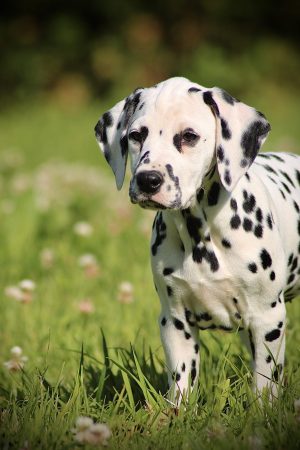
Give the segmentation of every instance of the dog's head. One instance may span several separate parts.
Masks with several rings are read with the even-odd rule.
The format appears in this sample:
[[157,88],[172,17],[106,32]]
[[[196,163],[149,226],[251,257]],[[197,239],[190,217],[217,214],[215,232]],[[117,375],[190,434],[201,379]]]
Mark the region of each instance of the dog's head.
[[115,175],[117,188],[121,189],[125,174],[128,152],[131,158],[132,177],[130,184],[130,193],[131,201],[147,208],[165,209],[184,209],[191,205],[208,172],[217,163],[220,179],[226,190],[232,191],[238,181],[246,172],[254,160],[270,129],[270,125],[262,114],[234,98],[222,89],[216,88],[205,88],[184,78],[171,78],[153,87],[136,89],[130,96],[118,103],[101,117],[95,127],[96,137],[105,156]]

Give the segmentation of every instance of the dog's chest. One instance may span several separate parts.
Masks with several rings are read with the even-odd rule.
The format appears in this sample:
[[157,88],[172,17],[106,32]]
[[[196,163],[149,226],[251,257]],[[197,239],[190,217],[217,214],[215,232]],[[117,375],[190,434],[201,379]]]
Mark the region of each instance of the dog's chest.
[[[176,297],[192,315],[194,319],[199,318],[197,325],[202,329],[219,327],[228,330],[244,326],[247,321],[248,308],[242,286],[236,274],[232,272],[230,262],[223,251],[219,249],[214,240],[214,231],[207,224],[202,226],[201,235],[194,234],[191,239],[192,225],[188,222],[180,222],[178,229],[184,248],[184,256],[178,260],[177,268],[172,274],[169,281]],[[199,215],[199,219],[204,223],[204,218]]]

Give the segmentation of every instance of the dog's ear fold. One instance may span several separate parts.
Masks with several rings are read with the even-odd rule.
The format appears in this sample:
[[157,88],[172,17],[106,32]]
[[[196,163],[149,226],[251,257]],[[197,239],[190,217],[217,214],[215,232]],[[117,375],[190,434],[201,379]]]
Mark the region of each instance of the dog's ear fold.
[[125,99],[119,102],[112,108],[108,111],[104,113],[95,126],[95,134],[101,150],[102,150],[107,161],[111,167],[115,176],[117,189],[120,190],[123,184],[126,170],[126,166],[128,154],[128,143],[127,132],[131,117],[133,116],[139,102],[142,88],[138,88],[129,96]]
[[216,154],[218,169],[221,181],[226,190],[232,191],[238,181],[246,172],[253,162],[261,146],[265,140],[271,127],[264,115],[257,111],[253,108],[237,100],[225,91],[219,88],[215,87],[203,93],[203,99],[206,104],[209,105],[215,116],[216,120]]

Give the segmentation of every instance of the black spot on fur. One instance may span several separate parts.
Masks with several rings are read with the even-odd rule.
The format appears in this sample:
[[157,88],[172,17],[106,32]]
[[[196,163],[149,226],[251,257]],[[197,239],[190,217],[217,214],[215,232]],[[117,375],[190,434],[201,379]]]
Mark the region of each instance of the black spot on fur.
[[165,317],[163,317],[161,321],[161,325],[164,326],[165,326],[167,321]]
[[209,206],[213,206],[217,205],[219,197],[220,189],[220,184],[216,182],[213,182],[212,186],[211,186],[207,196],[208,204]]
[[158,248],[166,237],[166,225],[163,221],[161,212],[159,212],[156,216],[153,226],[155,228],[156,234],[155,240],[151,247],[151,252],[154,257],[157,253]]
[[281,333],[279,329],[276,328],[271,331],[267,333],[266,332],[265,339],[266,341],[271,342],[279,338]]
[[243,134],[241,140],[241,145],[244,152],[244,156],[252,162],[254,159],[259,149],[261,139],[268,133],[270,129],[270,125],[266,122],[260,121],[262,120],[258,120],[253,122]]
[[263,214],[261,208],[258,207],[256,211],[256,218],[258,222],[262,222],[263,218]]
[[184,325],[182,321],[176,318],[173,321],[175,328],[179,330],[184,330]]
[[174,269],[172,268],[166,267],[165,269],[164,267],[163,274],[165,276],[167,276],[173,273],[174,271]]
[[271,307],[273,308],[276,307],[277,303],[276,301],[275,301],[271,303]]
[[252,332],[249,328],[248,334],[249,332],[249,339],[252,355],[253,359],[255,359],[255,346],[253,340]]
[[273,372],[273,377],[274,381],[278,382],[279,380],[279,378],[282,372],[283,368],[282,364],[277,364],[274,371]]
[[211,91],[207,91],[203,93],[203,99],[205,103],[211,107],[216,115],[217,116],[219,117],[220,113],[219,114],[219,109],[215,101],[212,96],[212,92]]
[[196,344],[194,346],[195,353],[198,354],[199,350],[199,346],[200,345]]
[[189,215],[186,220],[187,229],[189,234],[196,244],[200,242],[201,240],[199,230],[202,226],[202,222],[200,218],[190,215]]
[[232,134],[230,129],[229,129],[227,121],[223,118],[221,118],[221,122],[222,136],[225,140],[229,140],[231,138]]
[[199,92],[202,90],[200,88],[193,86],[188,89],[188,93],[192,93]]
[[262,238],[263,236],[263,227],[261,225],[257,225],[254,229],[254,235],[258,238]]
[[226,102],[232,105],[237,102],[239,101],[233,97],[228,93],[224,90],[222,89],[220,90],[223,98]]
[[243,204],[243,208],[246,213],[251,213],[254,209],[256,204],[256,200],[253,194],[248,195],[247,191],[244,190],[243,192],[245,200],[244,200]]
[[249,271],[251,271],[253,273],[257,273],[257,265],[254,263],[249,263],[248,267]]
[[231,244],[228,239],[223,238],[221,242],[223,246],[223,247],[227,248],[231,248]]
[[248,218],[244,218],[243,223],[243,227],[246,232],[248,232],[252,231],[253,222],[249,219]]
[[172,296],[173,294],[173,289],[169,286],[167,286],[167,292],[168,296]]
[[181,151],[181,134],[178,133],[173,136],[173,143],[176,148],[180,153]]
[[221,164],[224,160],[225,156],[223,147],[220,144],[217,148],[217,152],[216,150],[217,157],[220,163],[221,161]]
[[273,270],[270,274],[270,280],[273,281],[275,280],[276,276],[275,272]]
[[260,254],[261,263],[264,270],[265,270],[269,267],[271,267],[272,263],[272,259],[269,253],[266,249],[263,249]]
[[232,198],[230,201],[230,205],[232,210],[237,211],[237,204],[236,200]]
[[184,362],[181,367],[182,372],[185,372],[186,366]]
[[230,223],[232,229],[237,229],[239,228],[241,224],[241,220],[239,216],[237,214],[235,215],[231,218]]
[[271,355],[268,355],[266,358],[266,362],[269,363],[273,360],[272,359]]
[[273,223],[272,218],[270,214],[268,214],[266,219],[268,227],[271,229],[273,228]]
[[231,185],[232,181],[231,174],[230,176],[230,171],[228,170],[226,170],[224,176],[224,180],[227,185]]
[[128,140],[126,135],[125,135],[120,139],[120,143],[121,151],[123,157],[127,154],[128,150]]

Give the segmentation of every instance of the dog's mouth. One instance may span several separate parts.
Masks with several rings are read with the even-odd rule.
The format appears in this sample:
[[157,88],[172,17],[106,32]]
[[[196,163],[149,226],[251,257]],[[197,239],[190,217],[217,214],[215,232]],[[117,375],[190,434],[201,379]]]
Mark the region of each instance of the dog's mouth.
[[138,204],[141,208],[145,209],[158,210],[166,209],[166,206],[160,203],[149,198],[144,198],[140,199],[135,196],[130,196],[131,202],[134,204]]

